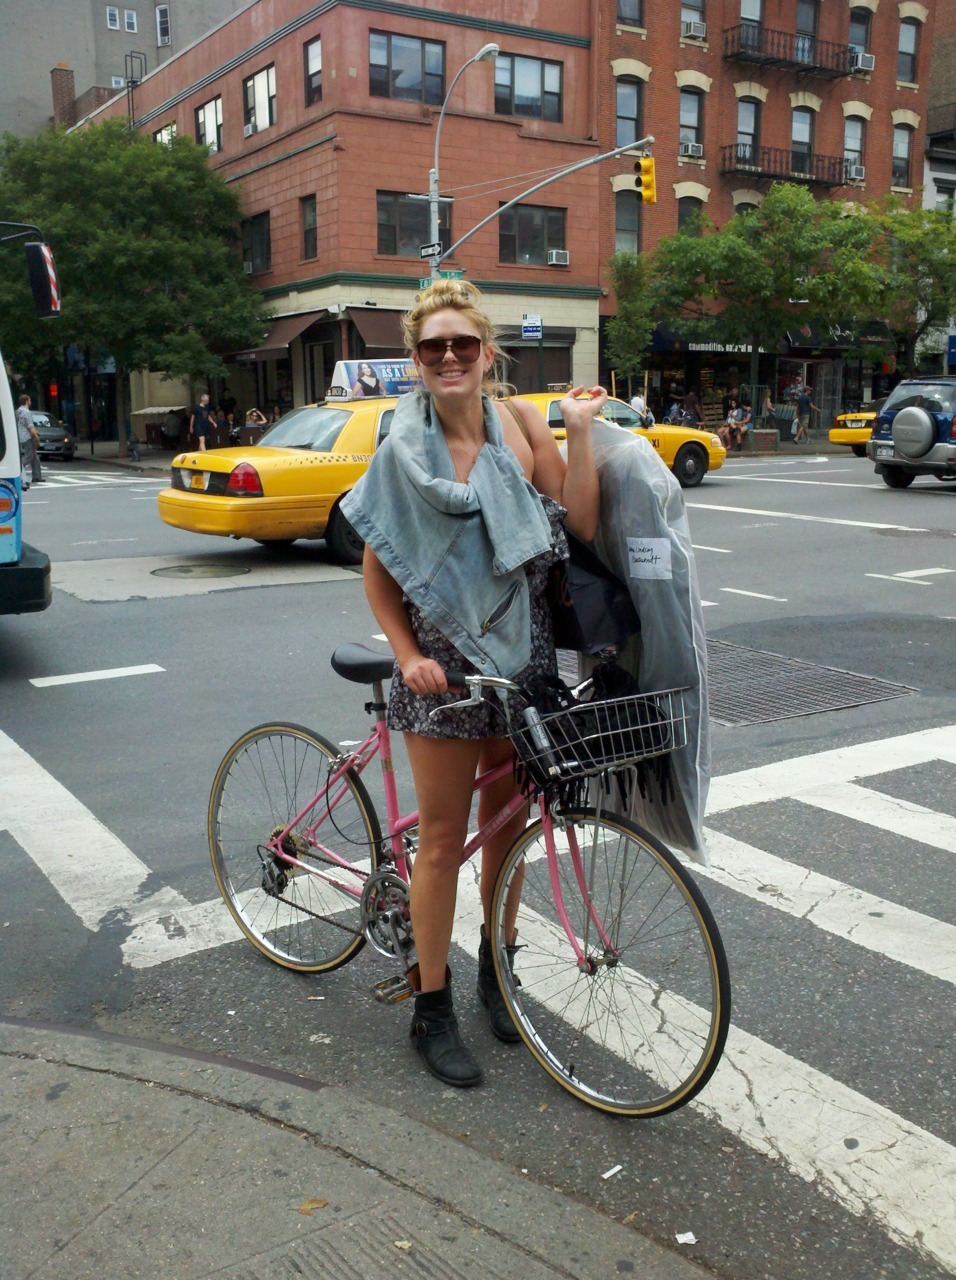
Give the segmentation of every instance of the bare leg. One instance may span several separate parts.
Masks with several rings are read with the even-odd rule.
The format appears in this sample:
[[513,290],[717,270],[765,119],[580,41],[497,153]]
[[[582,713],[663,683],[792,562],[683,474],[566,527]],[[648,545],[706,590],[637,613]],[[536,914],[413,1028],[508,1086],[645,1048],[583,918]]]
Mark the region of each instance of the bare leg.
[[479,741],[432,739],[406,732],[405,739],[415,783],[420,818],[418,850],[415,857],[410,889],[410,905],[422,992],[438,991],[445,986],[445,973],[454,917],[458,878],[471,807],[474,780],[483,743]]
[[[491,936],[491,901],[500,868],[510,848],[528,823],[528,810],[525,806],[516,816],[489,840],[482,850],[480,889],[486,933]],[[518,786],[513,776],[506,775],[501,780],[480,792],[478,810],[479,826],[489,820],[512,798]],[[508,739],[493,739],[484,741],[479,768],[484,772],[511,758],[513,749]],[[509,899],[508,944],[514,944],[514,922],[518,905],[518,895],[516,891],[513,904]]]

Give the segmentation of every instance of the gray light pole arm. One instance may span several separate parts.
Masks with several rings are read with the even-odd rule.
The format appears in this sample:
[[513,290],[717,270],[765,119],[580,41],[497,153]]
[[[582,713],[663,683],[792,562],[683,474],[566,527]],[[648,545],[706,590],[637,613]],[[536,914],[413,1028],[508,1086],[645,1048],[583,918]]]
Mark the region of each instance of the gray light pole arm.
[[[439,151],[441,131],[446,109],[459,78],[472,65],[480,61],[487,61],[497,56],[499,49],[498,44],[487,44],[461,66],[455,75],[447,92],[440,111],[436,128],[433,162],[429,175],[429,229],[430,243],[435,244],[440,242],[439,221]],[[432,257],[431,262],[431,279],[438,279],[440,257]]]
[[610,158],[653,144],[655,140],[651,134],[644,138],[570,166],[534,185],[500,207],[485,218],[459,239],[446,251],[433,261],[433,275],[442,261],[489,223],[504,212],[544,187],[581,169]]

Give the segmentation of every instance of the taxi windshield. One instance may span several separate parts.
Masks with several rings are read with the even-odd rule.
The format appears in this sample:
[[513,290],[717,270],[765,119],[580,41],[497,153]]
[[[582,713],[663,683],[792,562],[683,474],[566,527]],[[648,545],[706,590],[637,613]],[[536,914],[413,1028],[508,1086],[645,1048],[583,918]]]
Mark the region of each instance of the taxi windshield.
[[319,452],[331,451],[352,410],[320,406],[298,408],[284,415],[264,433],[258,443],[259,447],[265,446],[304,449]]

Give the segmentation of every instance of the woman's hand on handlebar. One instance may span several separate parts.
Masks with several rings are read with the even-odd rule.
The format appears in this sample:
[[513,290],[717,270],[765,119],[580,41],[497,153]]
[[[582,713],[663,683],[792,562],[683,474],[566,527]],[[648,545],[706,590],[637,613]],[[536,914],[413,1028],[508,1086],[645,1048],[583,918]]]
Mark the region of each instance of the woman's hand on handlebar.
[[410,691],[418,695],[447,692],[449,686],[445,672],[441,666],[433,660],[418,654],[400,664],[403,678]]

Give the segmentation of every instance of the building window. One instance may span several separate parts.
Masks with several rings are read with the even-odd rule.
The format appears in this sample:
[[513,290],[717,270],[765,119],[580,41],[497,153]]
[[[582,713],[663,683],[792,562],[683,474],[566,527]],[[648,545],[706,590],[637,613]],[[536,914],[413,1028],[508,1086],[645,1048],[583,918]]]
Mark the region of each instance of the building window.
[[911,186],[910,179],[913,133],[912,127],[905,125],[899,125],[894,128],[893,139],[892,172],[891,182],[893,187],[907,188]]
[[702,95],[698,90],[682,89],[680,93],[680,120],[679,139],[681,143],[702,143],[703,139],[702,116]]
[[426,103],[440,106],[443,102],[445,85],[444,80],[445,48],[443,43],[374,31],[369,34],[370,95]]
[[759,207],[756,203],[746,201],[742,201],[735,206],[734,213],[736,215],[743,215],[751,212],[755,210]]
[[903,19],[900,24],[897,70],[897,80],[908,83],[916,83],[917,71],[918,22],[913,19]]
[[868,9],[860,8],[855,8],[850,10],[848,37],[848,43],[851,48],[861,53],[868,52],[870,36],[871,13]]
[[802,107],[794,109],[792,116],[792,146],[791,171],[796,174],[810,174],[812,166],[813,136],[813,114],[812,109]]
[[243,81],[244,117],[244,129],[247,134],[258,132],[276,123],[276,82],[274,66],[270,66]]
[[565,248],[565,230],[566,210],[557,208],[526,205],[519,205],[505,211],[499,216],[499,258],[501,262],[522,265],[548,265],[548,252]]
[[305,105],[309,106],[321,100],[322,96],[322,63],[321,38],[308,42],[304,47]]
[[137,33],[137,15],[135,10],[124,9],[124,25],[126,33]]
[[853,178],[853,169],[864,164],[864,152],[865,120],[861,117],[849,116],[845,119],[844,132],[844,158],[848,178]]
[[271,238],[270,213],[267,211],[242,221],[242,245],[244,266],[249,274],[269,271],[271,267]]
[[169,5],[165,4],[156,5],[155,15],[156,19],[157,41],[158,46],[169,46],[171,42],[171,31]]
[[756,167],[758,163],[760,101],[750,98],[742,98],[738,101],[737,126],[737,163]]
[[947,216],[951,219],[956,218],[956,188],[936,185],[935,210]]
[[[420,258],[420,248],[430,242],[429,219],[429,206],[427,201],[411,199],[408,195],[380,190],[377,194],[378,250],[380,254]],[[451,245],[449,205],[443,202],[439,206],[439,238],[444,252]]]
[[615,202],[615,252],[638,254],[640,250],[640,202],[636,191],[623,190],[616,193]]
[[678,221],[678,234],[700,235],[702,231],[703,202],[699,198],[686,196],[678,199],[677,205]]
[[616,146],[620,147],[632,142],[636,142],[642,135],[642,82],[629,78],[621,78],[616,81]]
[[118,7],[111,6],[107,6],[106,11],[106,17],[108,29],[113,30],[120,30],[120,16]]
[[809,63],[813,62],[815,55],[815,39],[817,30],[818,8],[818,0],[797,0],[795,55],[798,61]]
[[705,19],[705,0],[682,0],[681,7],[681,23],[690,22],[703,22]]
[[220,151],[223,143],[222,130],[223,117],[221,97],[217,97],[197,108],[195,113],[196,139],[197,143],[206,146],[211,154]]
[[742,47],[759,50],[760,44],[762,17],[762,0],[741,0],[740,9],[740,38]]
[[642,26],[642,0],[617,0],[617,20],[623,24],[638,26]]
[[170,144],[177,134],[177,126],[175,122],[171,122],[164,127],[153,133],[153,140],[157,143]]
[[317,257],[317,232],[316,209],[316,196],[313,194],[300,199],[300,203],[302,234],[302,255],[304,259],[313,259]]
[[559,122],[563,119],[562,102],[562,64],[529,57],[499,54],[495,64],[495,114],[544,119],[548,121]]
[[111,78],[111,87],[115,89],[123,89],[127,85],[125,80],[122,76],[113,75]]

